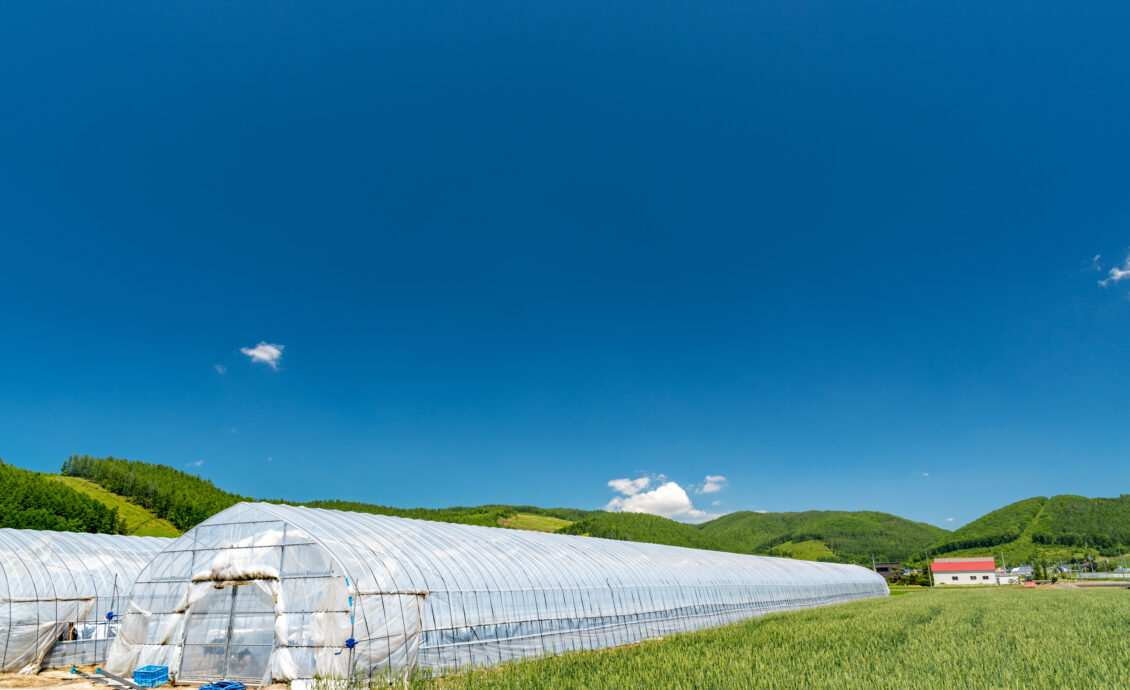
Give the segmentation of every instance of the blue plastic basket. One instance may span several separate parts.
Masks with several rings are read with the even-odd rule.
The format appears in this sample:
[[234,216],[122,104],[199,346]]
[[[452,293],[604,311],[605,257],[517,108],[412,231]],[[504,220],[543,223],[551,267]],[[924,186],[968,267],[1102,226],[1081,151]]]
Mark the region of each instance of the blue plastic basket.
[[168,666],[149,665],[136,669],[133,673],[133,682],[138,685],[149,688],[156,687],[166,684],[169,680]]
[[200,686],[199,690],[245,690],[244,684],[233,681],[218,681],[218,682],[207,684]]

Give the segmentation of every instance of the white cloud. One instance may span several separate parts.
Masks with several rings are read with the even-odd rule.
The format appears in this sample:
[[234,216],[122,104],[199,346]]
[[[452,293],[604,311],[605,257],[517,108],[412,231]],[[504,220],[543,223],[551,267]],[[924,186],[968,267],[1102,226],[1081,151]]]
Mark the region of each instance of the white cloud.
[[757,509],[759,510],[754,510],[751,512],[757,513],[764,514],[768,512],[767,510],[761,509]]
[[254,362],[265,363],[273,369],[277,371],[284,347],[282,344],[271,344],[261,341],[258,345],[253,348],[240,348],[240,352],[248,357]]
[[273,458],[272,456],[268,456],[267,459],[268,462],[273,462]]
[[722,501],[720,500],[716,500],[712,502],[712,506],[717,506],[721,505]]
[[1099,262],[1100,258],[1101,258],[1101,254],[1096,254],[1093,258],[1091,264],[1092,269],[1096,271],[1101,271],[1101,266]]
[[204,460],[198,460],[198,461],[187,463],[186,466],[191,467],[199,467],[203,465],[204,464]]
[[922,475],[924,477],[928,477],[931,475],[927,472],[923,472]]
[[714,493],[720,491],[728,482],[726,477],[719,475],[706,475],[704,482],[696,491],[696,493],[704,494],[707,493]]
[[608,482],[608,486],[614,489],[614,490],[627,496],[633,496],[649,486],[650,482],[650,478],[645,476],[633,480],[625,479],[615,479]]
[[227,368],[220,364],[216,364],[212,366],[217,373],[222,375],[226,373]]
[[944,520],[947,522],[953,522],[954,520],[954,518],[952,517],[948,517]]
[[[625,480],[612,480],[608,485],[625,495],[613,498],[605,507],[605,511],[616,512],[646,513],[682,521],[695,523],[707,521],[719,516],[695,508],[685,490],[675,482],[667,481],[651,491],[641,492],[650,482],[646,477],[632,482]],[[641,485],[640,480],[648,480]]]
[[1116,283],[1130,277],[1130,255],[1128,255],[1121,267],[1113,267],[1109,270],[1107,279],[1098,281],[1098,284],[1104,287],[1108,287],[1110,283]]

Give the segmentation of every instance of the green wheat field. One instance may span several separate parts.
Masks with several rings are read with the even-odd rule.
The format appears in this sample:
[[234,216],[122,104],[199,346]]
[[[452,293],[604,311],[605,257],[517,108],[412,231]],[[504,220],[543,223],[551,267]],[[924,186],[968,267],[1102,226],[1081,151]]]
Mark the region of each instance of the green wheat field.
[[888,598],[772,615],[734,625],[611,650],[574,653],[436,679],[416,678],[411,687],[449,690],[477,688],[903,688],[1130,688],[1130,590],[1008,589],[913,591]]

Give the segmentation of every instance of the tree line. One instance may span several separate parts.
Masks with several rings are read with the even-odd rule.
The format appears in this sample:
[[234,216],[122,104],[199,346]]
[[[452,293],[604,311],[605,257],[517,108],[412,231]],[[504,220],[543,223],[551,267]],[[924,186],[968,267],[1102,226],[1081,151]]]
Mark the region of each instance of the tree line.
[[53,481],[44,475],[9,465],[0,460],[0,527],[96,533],[125,534],[125,527],[116,510],[58,481]]
[[947,532],[943,529],[923,523],[914,522],[891,514],[874,511],[813,511],[778,513],[759,513],[743,511],[722,516],[697,528],[725,543],[730,550],[749,553],[769,553],[786,542],[820,541],[836,554],[836,560],[847,562],[869,562],[872,557],[881,561],[903,561]]
[[[73,455],[62,466],[61,474],[88,479],[168,520],[181,530],[187,530],[219,512],[239,502],[257,500],[222,490],[210,481],[168,466],[112,457],[99,458],[86,455]],[[492,526],[498,526],[500,520],[520,512],[537,514],[571,520],[589,515],[593,512],[565,508],[545,509],[532,506],[488,505],[474,507],[430,508],[399,508],[345,500],[322,500],[298,502],[269,499],[258,499],[270,502],[346,511],[369,513],[436,521]]]
[[187,530],[211,516],[241,501],[252,500],[219,489],[210,481],[167,466],[111,457],[97,458],[86,455],[73,455],[65,461],[62,468],[62,474],[91,480],[112,492],[126,498],[174,524],[178,529]]
[[467,507],[461,506],[434,509],[430,508],[400,508],[352,501],[334,500],[317,500],[295,504],[309,507],[385,515],[415,519],[487,526],[499,526],[499,521],[521,513],[534,514],[574,521],[591,515],[600,511],[585,511],[576,509],[560,508],[545,509],[534,506],[520,506],[497,504]]
[[1130,544],[1130,494],[1124,494],[1116,498],[1091,498],[1069,495],[1025,499],[991,512],[953,532],[944,539],[930,546],[928,551],[935,556],[967,549],[1001,547],[1029,538],[1033,544],[1046,547],[1092,547],[1107,556],[1117,554],[1119,548]]

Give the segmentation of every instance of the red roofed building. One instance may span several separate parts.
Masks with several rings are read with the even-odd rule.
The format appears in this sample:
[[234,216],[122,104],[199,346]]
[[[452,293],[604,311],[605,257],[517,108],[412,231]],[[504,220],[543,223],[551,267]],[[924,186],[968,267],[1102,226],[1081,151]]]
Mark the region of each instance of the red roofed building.
[[991,557],[977,557],[975,558],[943,558],[935,559],[931,565],[935,585],[982,585],[997,584],[995,560]]

